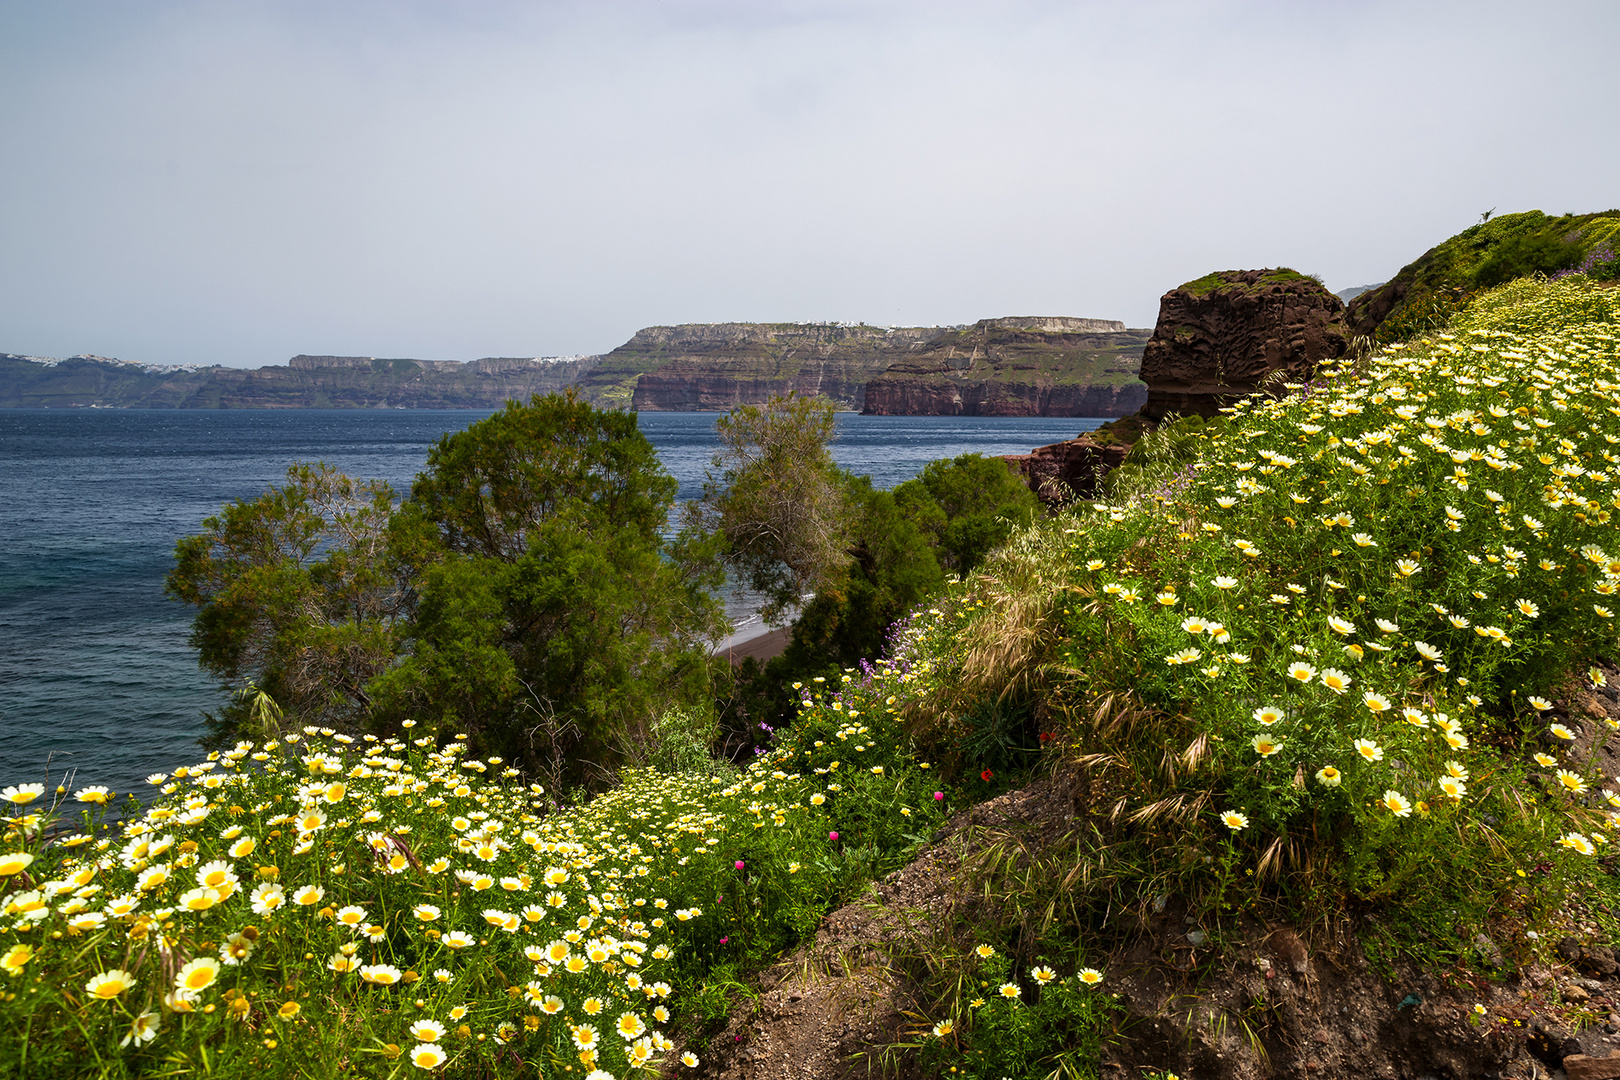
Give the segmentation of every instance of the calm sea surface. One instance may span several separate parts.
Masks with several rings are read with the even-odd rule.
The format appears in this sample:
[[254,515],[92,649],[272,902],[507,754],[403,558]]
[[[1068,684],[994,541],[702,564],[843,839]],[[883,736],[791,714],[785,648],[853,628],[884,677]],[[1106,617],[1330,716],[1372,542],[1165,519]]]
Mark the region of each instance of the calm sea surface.
[[[47,758],[53,785],[65,769],[77,769],[76,784],[105,783],[118,792],[143,789],[145,775],[195,761],[202,714],[223,700],[186,644],[193,609],[164,597],[163,586],[175,543],[231,499],[255,497],[283,479],[287,466],[297,460],[324,461],[358,477],[386,479],[403,492],[423,465],[431,442],[489,415],[481,411],[247,410],[243,411],[0,410],[0,785],[46,779]],[[905,481],[931,460],[966,453],[1020,453],[1097,427],[1096,419],[879,417],[839,414],[834,456],[844,468],[870,475],[884,489]],[[640,424],[688,499],[698,495],[713,450],[715,413],[640,413]]]

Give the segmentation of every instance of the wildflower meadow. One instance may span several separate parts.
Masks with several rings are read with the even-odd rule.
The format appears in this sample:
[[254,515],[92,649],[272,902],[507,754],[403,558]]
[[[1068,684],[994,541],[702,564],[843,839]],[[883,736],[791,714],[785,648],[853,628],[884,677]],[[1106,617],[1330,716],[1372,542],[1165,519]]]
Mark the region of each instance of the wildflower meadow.
[[[571,808],[450,730],[357,734],[293,726],[152,778],[144,798],[20,777],[0,791],[0,1071],[19,1076],[568,1076],[599,1080],[655,1073],[704,1056],[703,1023],[729,1008],[723,989],[778,958],[875,877],[905,862],[997,775],[980,748],[1081,776],[1079,819],[1052,864],[1051,883],[1027,889],[999,922],[942,930],[932,999],[903,1050],[957,1075],[1022,1075],[1043,1061],[1086,1076],[1113,1027],[1106,958],[1115,913],[1181,900],[1214,940],[1247,911],[1311,922],[1376,914],[1389,927],[1516,927],[1515,947],[1589,890],[1611,894],[1620,796],[1590,757],[1610,726],[1571,704],[1604,685],[1620,600],[1620,293],[1578,277],[1513,282],[1479,299],[1442,334],[1321,368],[1309,382],[1243,401],[1198,434],[1196,460],[1129,470],[1130,482],[1031,526],[897,630],[891,654],[835,682],[800,685],[801,711],[746,767],[711,762],[687,771],[625,770],[613,790]],[[1013,893],[993,868],[962,886],[1003,901]]]
[[1065,757],[1088,776],[1097,830],[1071,853],[1081,875],[1107,902],[1140,908],[1177,894],[1219,917],[1268,899],[1304,921],[1338,918],[1375,904],[1396,920],[1420,909],[1447,928],[1509,917],[1531,926],[1584,886],[1611,888],[1609,845],[1620,819],[1620,782],[1596,770],[1590,751],[1611,736],[1612,720],[1567,707],[1607,681],[1596,660],[1614,655],[1620,546],[1620,293],[1577,278],[1512,282],[1481,299],[1442,334],[1320,369],[1312,381],[1241,401],[1199,434],[1196,461],[1126,471],[1132,484],[1019,535],[916,645],[948,662],[914,713],[948,734],[953,703],[983,693],[1034,693]]

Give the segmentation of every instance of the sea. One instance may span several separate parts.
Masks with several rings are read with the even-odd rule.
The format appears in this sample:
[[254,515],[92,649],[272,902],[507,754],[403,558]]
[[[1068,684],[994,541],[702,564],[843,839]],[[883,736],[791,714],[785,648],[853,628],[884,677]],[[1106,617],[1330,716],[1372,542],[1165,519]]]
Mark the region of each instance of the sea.
[[[405,493],[435,440],[490,415],[480,410],[229,410],[221,411],[0,409],[0,786],[28,782],[107,785],[116,793],[146,791],[145,776],[199,760],[203,714],[224,702],[226,693],[198,667],[187,639],[194,610],[163,594],[176,542],[234,499],[253,499],[281,481],[294,461],[326,462],[356,477],[386,480]],[[882,417],[840,413],[832,453],[839,464],[887,489],[916,475],[927,462],[966,453],[1015,454],[1094,430],[1103,418]],[[681,500],[698,497],[717,444],[714,413],[643,412],[638,422],[679,484]],[[731,610],[737,639],[760,631],[757,616],[733,603]]]

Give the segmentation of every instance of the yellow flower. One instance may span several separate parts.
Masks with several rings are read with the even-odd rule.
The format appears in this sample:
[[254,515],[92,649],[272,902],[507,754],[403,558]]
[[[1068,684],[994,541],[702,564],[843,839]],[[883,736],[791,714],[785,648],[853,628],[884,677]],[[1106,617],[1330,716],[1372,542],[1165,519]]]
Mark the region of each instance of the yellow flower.
[[423,1043],[412,1048],[410,1052],[410,1059],[413,1065],[422,1069],[435,1069],[447,1060],[447,1056],[441,1047],[435,1043]]
[[111,1000],[118,997],[134,985],[134,976],[127,971],[120,969],[111,969],[93,976],[86,984],[85,989],[90,996],[99,1000]]
[[1386,790],[1381,801],[1382,805],[1393,814],[1398,817],[1405,817],[1410,815],[1412,807],[1409,801],[1398,792],[1391,790]]
[[1583,794],[1588,790],[1585,781],[1577,774],[1569,770],[1561,769],[1556,774],[1557,781],[1567,792],[1578,795]]
[[6,877],[16,875],[28,867],[34,861],[35,856],[26,852],[13,852],[0,856],[0,877]]
[[31,960],[34,954],[34,950],[32,946],[25,944],[15,944],[0,959],[0,970],[4,970],[6,974],[13,976],[21,974],[25,965]]
[[1365,760],[1371,762],[1381,761],[1383,757],[1383,750],[1374,741],[1367,739],[1357,739],[1354,743],[1354,747],[1358,754]]
[[1103,981],[1103,974],[1098,970],[1090,968],[1082,968],[1078,973],[1079,981],[1086,985],[1095,985]]
[[1234,832],[1240,831],[1248,826],[1249,820],[1245,815],[1239,812],[1229,810],[1221,813],[1220,817],[1223,824]]

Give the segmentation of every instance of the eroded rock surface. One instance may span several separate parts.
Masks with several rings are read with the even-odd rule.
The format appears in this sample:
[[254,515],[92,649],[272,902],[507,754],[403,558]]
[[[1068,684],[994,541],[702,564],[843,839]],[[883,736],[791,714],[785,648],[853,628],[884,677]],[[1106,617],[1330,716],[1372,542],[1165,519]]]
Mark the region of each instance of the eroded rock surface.
[[1222,406],[1258,390],[1268,378],[1302,381],[1321,361],[1342,356],[1348,347],[1343,302],[1315,280],[1288,270],[1221,271],[1167,292],[1161,299],[1159,320],[1143,354],[1140,377],[1149,390],[1142,414],[1155,422],[1170,414],[1214,416]]
[[1131,445],[1114,442],[1100,442],[1083,435],[1074,439],[1036,448],[1028,454],[1003,456],[1003,460],[1021,473],[1033,491],[1048,502],[1062,502],[1072,498],[1092,498],[1100,490],[1102,477],[1125,460]]

